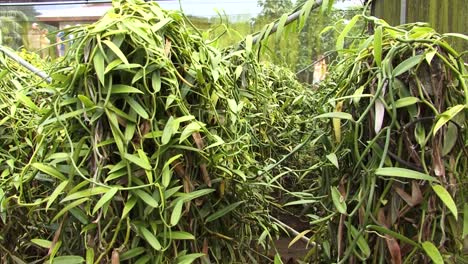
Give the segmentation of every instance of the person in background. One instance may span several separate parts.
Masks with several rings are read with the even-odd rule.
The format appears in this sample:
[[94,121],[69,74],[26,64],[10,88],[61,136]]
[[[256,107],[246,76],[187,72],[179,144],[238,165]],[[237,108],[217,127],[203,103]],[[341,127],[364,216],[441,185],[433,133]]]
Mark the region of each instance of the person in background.
[[41,31],[39,25],[36,23],[32,23],[31,28],[28,33],[29,49],[32,51],[38,51],[41,47]]
[[64,41],[65,33],[62,31],[61,31],[57,33],[56,37],[56,41],[57,45],[56,46],[57,52],[57,56],[60,57],[64,56],[65,52],[65,46],[63,42]]
[[48,57],[49,56],[49,52],[50,40],[49,41],[47,34],[48,36],[48,31],[47,29],[43,29],[41,32],[40,42],[41,46],[41,57],[44,59]]

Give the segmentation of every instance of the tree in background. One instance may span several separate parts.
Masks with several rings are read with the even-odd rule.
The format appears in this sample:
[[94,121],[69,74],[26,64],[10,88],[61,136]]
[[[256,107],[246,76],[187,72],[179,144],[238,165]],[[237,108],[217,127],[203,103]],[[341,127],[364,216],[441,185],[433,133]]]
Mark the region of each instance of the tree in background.
[[262,21],[266,20],[271,21],[279,17],[283,14],[289,12],[293,6],[291,0],[258,0],[258,6],[259,6],[263,8],[259,15],[257,16],[256,21]]
[[25,44],[24,37],[27,33],[27,24],[29,20],[23,12],[14,10],[6,10],[2,9],[0,12],[0,44],[7,46],[11,48],[16,49]]

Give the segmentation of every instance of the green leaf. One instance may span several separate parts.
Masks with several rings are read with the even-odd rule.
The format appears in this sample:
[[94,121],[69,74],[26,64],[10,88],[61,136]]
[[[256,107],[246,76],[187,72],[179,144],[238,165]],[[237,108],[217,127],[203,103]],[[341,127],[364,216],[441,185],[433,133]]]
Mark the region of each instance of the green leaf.
[[283,30],[285,26],[286,21],[288,17],[288,14],[283,14],[280,18],[277,25],[277,30],[275,34],[276,40],[277,41],[279,41],[280,40],[282,35],[283,35]]
[[179,193],[180,198],[176,199],[178,200],[182,200],[185,202],[190,201],[192,200],[200,197],[206,195],[215,191],[215,189],[201,189],[203,190],[199,190],[189,193]]
[[60,257],[55,257],[52,262],[52,264],[80,264],[86,261],[85,260],[83,257],[79,256],[58,256]]
[[327,13],[328,11],[329,5],[329,1],[331,0],[323,0],[321,5],[320,12],[321,15]]
[[105,80],[104,73],[105,69],[104,64],[104,57],[99,48],[97,50],[93,58],[93,61],[94,69],[99,80],[103,87],[104,85],[105,87]]
[[182,209],[184,202],[183,200],[178,200],[175,205],[171,215],[170,221],[170,225],[172,226],[176,226],[178,223],[181,217],[182,213]]
[[459,113],[464,109],[465,109],[465,105],[457,105],[450,108],[438,116],[438,119],[435,125],[434,124],[433,135],[435,135],[436,134],[438,130],[448,122]]
[[339,51],[343,49],[344,47],[344,42],[345,38],[361,16],[359,15],[355,15],[344,28],[340,34],[337,38],[336,43],[336,50]]
[[374,48],[373,53],[375,61],[378,67],[381,67],[382,55],[382,27],[380,26],[375,30],[374,35]]
[[191,254],[180,256],[177,259],[177,264],[190,264],[192,263],[198,258],[205,256],[205,254],[199,253],[194,253],[192,254]]
[[348,113],[342,112],[328,112],[330,113],[325,113],[317,116],[312,119],[327,118],[335,118],[348,120],[353,121],[352,115]]
[[409,245],[411,245],[418,248],[419,246],[419,244],[411,239],[405,236],[393,231],[381,226],[373,225],[369,225],[365,228],[367,229],[371,229],[381,233],[389,235],[394,238],[400,240],[400,241]]
[[161,141],[163,145],[167,144],[175,133],[178,131],[180,124],[180,123],[171,116],[170,116],[167,122],[163,131]]
[[179,143],[181,143],[191,135],[195,132],[200,132],[198,131],[202,130],[200,129],[206,125],[202,123],[197,121],[194,121],[185,127],[181,134],[181,135],[179,139]]
[[455,37],[460,38],[466,41],[468,41],[468,35],[463,34],[459,33],[446,33],[442,35],[444,36]]
[[455,203],[449,192],[442,186],[440,185],[432,185],[433,190],[442,201],[452,213],[456,220],[458,221],[458,211]]
[[42,239],[37,239],[38,238],[34,239],[31,239],[31,242],[41,247],[49,249],[51,247],[52,243],[51,241]]
[[246,36],[245,41],[245,51],[247,55],[251,53],[252,50],[253,38],[251,34],[250,34]]
[[98,186],[93,188],[87,189],[73,193],[69,195],[62,200],[61,199],[61,203],[72,200],[75,200],[81,198],[88,197],[104,193],[110,190],[110,188]]
[[81,94],[77,96],[79,100],[83,103],[84,107],[89,108],[95,107],[95,105],[87,96],[83,95],[81,95]]
[[462,239],[465,239],[468,234],[468,203],[466,203],[465,202],[464,207],[463,216],[464,214],[463,230]]
[[395,100],[395,106],[396,108],[400,108],[408,106],[413,105],[416,103],[420,102],[420,99],[416,97],[414,97],[408,96],[410,97],[405,97],[397,100],[396,102]]
[[142,190],[138,190],[138,189],[136,190],[132,190],[132,192],[136,195],[144,202],[150,206],[154,208],[160,207],[157,201],[149,194],[146,192]]
[[161,82],[160,71],[156,70],[158,71],[154,71],[152,74],[151,81],[152,79],[152,86],[154,90],[155,93],[159,92],[161,88]]
[[140,116],[144,119],[149,119],[149,115],[148,114],[142,106],[137,101],[130,97],[127,97],[125,98],[128,103],[133,110]]
[[17,100],[27,107],[28,108],[36,112],[40,112],[41,110],[40,108],[36,106],[32,100],[26,95],[21,92],[18,92],[16,95]]
[[66,180],[59,184],[50,196],[49,195],[48,201],[46,205],[46,212],[52,204],[62,192],[65,189],[69,182],[70,181]]
[[160,243],[154,234],[144,227],[140,227],[139,229],[142,236],[150,245],[153,248],[158,251],[160,251],[162,248]]
[[71,203],[66,206],[54,216],[54,218],[50,221],[53,222],[60,218],[60,217],[71,209],[89,200],[89,198],[84,198],[77,200]]
[[118,188],[114,187],[111,188],[111,189],[102,196],[96,204],[92,212],[93,215],[105,204],[112,199],[117,192],[118,192]]
[[140,255],[144,253],[145,252],[145,248],[143,247],[136,247],[122,253],[120,256],[120,261],[123,261],[131,259]]
[[195,236],[187,232],[179,231],[172,231],[170,234],[170,239],[179,240],[195,240]]
[[420,63],[423,57],[423,55],[415,55],[417,56],[413,56],[405,60],[395,67],[392,72],[392,76],[395,77],[396,77],[406,72],[412,68]]
[[129,63],[126,57],[118,47],[112,42],[108,40],[103,40],[102,43],[106,44],[117,56],[120,60],[126,64],[130,64]]
[[424,180],[432,182],[437,182],[439,181],[435,178],[427,174],[412,170],[408,169],[401,168],[395,167],[387,167],[383,168],[380,168],[375,171],[376,176],[377,175],[393,177],[398,177],[411,179]]
[[148,160],[142,159],[141,158],[136,156],[137,155],[128,154],[130,153],[125,153],[124,156],[127,160],[133,163],[146,170],[152,170],[152,169],[151,165],[150,165]]
[[66,181],[67,179],[64,175],[55,168],[51,166],[40,163],[33,163],[32,166],[37,169],[60,180],[62,181]]
[[108,64],[105,69],[104,74],[106,74],[115,68],[119,65],[121,65],[123,63],[121,59],[115,59],[115,60]]
[[207,223],[215,220],[221,217],[222,217],[232,211],[244,202],[245,201],[238,201],[238,202],[231,204],[223,208],[212,214],[206,218],[205,223]]
[[281,257],[279,253],[277,253],[274,258],[274,264],[283,264],[282,259],[281,261]]
[[458,137],[458,129],[456,125],[452,123],[449,123],[447,127],[446,135],[444,136],[443,143],[442,156],[445,156],[451,152],[457,141]]
[[339,169],[339,166],[338,159],[335,153],[331,153],[327,155],[326,154],[326,158],[338,169]]
[[430,241],[426,241],[422,243],[422,247],[426,253],[431,259],[434,263],[435,264],[443,264],[444,262],[442,257],[439,251],[435,245],[431,242]]
[[90,247],[86,249],[86,264],[92,264],[94,263],[94,259],[95,255],[94,250],[92,247]]
[[341,194],[337,187],[333,186],[332,188],[331,186],[331,191],[333,203],[338,211],[339,213],[347,215],[347,207],[346,202],[344,198]]
[[[368,258],[370,256],[371,252],[368,244],[366,240],[363,235],[362,233],[360,236],[358,230],[352,225],[351,224],[347,224],[348,229],[351,231],[351,235],[354,241],[357,238],[357,243],[358,247],[361,251],[363,254],[365,258]],[[358,234],[359,235],[359,239],[358,237]]]
[[[142,94],[144,93],[140,90],[134,87],[128,85],[120,84],[113,84],[111,88],[111,94],[120,94],[135,93]],[[108,91],[107,91],[102,92],[107,95]]]
[[131,196],[127,201],[125,204],[124,209],[123,208],[121,219],[124,219],[132,209],[135,205],[138,199],[134,196]]

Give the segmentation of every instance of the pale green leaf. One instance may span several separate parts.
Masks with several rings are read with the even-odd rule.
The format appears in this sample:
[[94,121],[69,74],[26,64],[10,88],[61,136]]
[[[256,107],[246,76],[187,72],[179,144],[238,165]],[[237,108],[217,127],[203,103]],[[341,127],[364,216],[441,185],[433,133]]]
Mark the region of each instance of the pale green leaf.
[[106,44],[117,56],[120,60],[126,64],[130,64],[129,63],[126,57],[118,47],[112,42],[108,40],[103,40],[102,43]]
[[70,181],[66,180],[59,184],[53,192],[48,198],[48,201],[46,205],[46,209],[47,211],[52,204],[62,192],[65,189],[69,182]]
[[464,109],[465,109],[465,105],[455,105],[439,115],[436,124],[434,125],[433,134],[435,135],[439,129],[443,126]]
[[422,243],[422,247],[426,253],[431,259],[434,263],[435,264],[444,264],[443,258],[442,257],[439,251],[435,245],[431,242],[430,241],[426,241]]
[[432,185],[433,190],[442,201],[452,213],[455,219],[458,220],[458,212],[457,207],[451,195],[450,194],[443,186],[439,185]]
[[347,207],[346,202],[344,198],[341,194],[337,187],[333,186],[332,188],[331,186],[332,201],[339,213],[343,214],[347,214]]
[[151,247],[158,251],[160,251],[162,248],[160,243],[154,234],[144,227],[140,227],[139,229],[142,236],[149,244]]
[[114,187],[113,187],[103,195],[96,204],[92,212],[93,215],[105,204],[111,200],[118,191],[118,188]]
[[237,202],[224,207],[216,212],[212,214],[206,218],[205,223],[207,223],[215,220],[221,217],[222,217],[232,211],[244,202],[245,201],[239,201]]
[[414,67],[420,63],[423,56],[424,55],[415,55],[417,56],[413,56],[405,60],[395,67],[392,72],[392,76],[395,77],[396,77],[406,72]]
[[183,200],[178,200],[175,205],[171,215],[170,222],[171,226],[176,226],[178,223],[181,217],[182,213],[182,209],[184,202]]
[[48,240],[35,238],[36,239],[31,239],[31,242],[41,247],[49,249],[51,247],[52,243],[52,242]]
[[411,179],[424,180],[432,182],[437,182],[439,181],[435,178],[427,174],[412,170],[408,169],[401,168],[395,167],[387,167],[383,168],[380,168],[376,170],[375,174],[378,175],[392,177],[398,177]]
[[37,169],[60,180],[62,181],[66,181],[67,179],[62,173],[55,168],[51,166],[40,163],[33,163],[32,166]]

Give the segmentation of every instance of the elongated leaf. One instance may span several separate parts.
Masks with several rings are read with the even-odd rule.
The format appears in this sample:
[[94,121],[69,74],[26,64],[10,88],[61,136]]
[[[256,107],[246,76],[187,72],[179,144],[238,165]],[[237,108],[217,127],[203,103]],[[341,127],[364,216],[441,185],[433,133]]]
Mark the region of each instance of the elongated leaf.
[[66,206],[54,216],[54,218],[50,221],[53,222],[60,218],[60,217],[71,209],[89,200],[89,198],[84,198],[77,200],[71,203]]
[[353,226],[349,224],[348,227],[351,232],[351,236],[355,239],[357,238],[357,243],[358,247],[361,251],[363,254],[365,258],[368,258],[370,256],[371,252],[369,246],[367,242],[363,236],[363,234],[361,234],[358,238],[359,233],[357,229]]
[[177,264],[190,264],[192,263],[198,258],[205,256],[205,254],[199,253],[194,253],[192,254],[184,255],[177,258]]
[[124,209],[123,208],[121,219],[122,219],[126,218],[129,213],[135,205],[138,199],[134,196],[131,196],[127,201],[125,204]]
[[181,231],[172,231],[169,236],[171,239],[178,240],[195,240],[195,236],[187,232]]
[[145,119],[148,119],[149,117],[148,113],[146,111],[142,105],[137,102],[137,101],[130,97],[127,97],[126,100],[132,109],[140,116]]
[[62,181],[66,181],[67,179],[62,173],[55,168],[51,166],[40,163],[33,163],[32,166],[37,169],[60,180]]
[[41,247],[49,249],[51,247],[52,243],[51,241],[43,239],[31,239],[31,242]]
[[104,73],[105,69],[104,64],[104,57],[99,48],[97,50],[93,58],[93,61],[94,69],[99,80],[102,86],[105,86],[105,80]]
[[103,40],[102,43],[106,44],[117,56],[120,60],[126,64],[130,64],[129,63],[126,57],[118,47],[112,42],[108,40]]
[[405,60],[398,65],[393,69],[392,76],[395,77],[396,77],[406,72],[414,67],[420,63],[423,57],[423,55],[415,55],[417,56],[413,56]]
[[286,19],[287,21],[288,16],[287,14],[283,14],[280,18],[278,22],[277,30],[275,34],[276,34],[276,41],[278,41],[280,40],[282,35],[283,35],[283,30],[285,25]]
[[338,37],[336,41],[336,50],[340,51],[341,50],[344,48],[344,42],[346,37],[350,31],[354,26],[360,17],[360,15],[356,15],[358,16],[354,16],[345,27]]
[[367,229],[371,229],[381,233],[389,235],[394,238],[400,240],[400,241],[412,246],[417,247],[419,248],[419,244],[411,239],[394,231],[388,229],[384,227],[375,225],[369,225],[365,228]]
[[146,170],[151,170],[152,168],[148,161],[149,160],[141,159],[141,158],[131,154],[125,153],[124,157],[129,161],[133,163]]
[[118,191],[118,188],[114,187],[112,188],[102,196],[96,204],[92,212],[92,214],[94,214],[105,204],[111,200]]
[[374,33],[374,48],[373,53],[375,61],[378,67],[381,67],[382,55],[382,27],[378,26],[380,27],[377,27]]
[[132,192],[136,195],[144,202],[154,208],[160,207],[157,201],[149,194],[146,192],[142,190],[133,190]]
[[179,193],[180,198],[178,198],[178,200],[182,200],[185,202],[190,201],[192,200],[200,197],[206,195],[215,191],[215,189],[204,189],[196,191],[187,194],[183,193]]
[[145,248],[143,247],[136,247],[124,252],[120,255],[120,261],[123,261],[131,259],[140,255],[144,253],[145,252]]
[[344,198],[341,194],[337,187],[331,187],[331,191],[333,203],[340,214],[347,214],[347,206]]
[[466,239],[465,238],[468,234],[468,203],[466,203],[464,204],[463,215],[464,220],[463,223],[463,228],[462,239]]
[[274,264],[283,264],[283,262],[279,253],[277,253],[274,258]]
[[[128,85],[120,84],[114,84],[113,86],[112,84],[111,93],[114,94],[122,94],[135,93],[142,94],[144,93],[140,90],[134,87]],[[106,91],[103,92],[106,93]]]
[[96,195],[104,193],[110,190],[110,188],[98,186],[90,189],[88,189],[81,191],[76,192],[69,195],[62,200],[61,199],[61,203],[68,201]]
[[444,264],[443,258],[442,257],[439,251],[435,245],[431,242],[430,241],[426,241],[422,243],[422,247],[426,253],[431,259],[434,263],[435,264]]
[[245,201],[240,201],[235,203],[234,203],[227,206],[219,210],[206,218],[205,223],[207,223],[215,220],[221,217],[222,217],[232,211],[244,202]]
[[450,194],[443,186],[439,185],[432,185],[433,190],[442,201],[452,213],[456,220],[458,220],[458,212],[457,207],[451,195]]
[[202,130],[200,129],[206,125],[200,122],[196,121],[195,121],[186,126],[182,132],[181,135],[179,139],[179,143],[181,143],[195,132],[200,132],[198,131]]
[[296,201],[289,202],[285,204],[284,205],[284,206],[299,205],[310,204],[320,202],[317,200],[298,200]]
[[178,223],[181,217],[182,213],[182,209],[184,202],[183,200],[178,200],[175,205],[171,215],[170,222],[171,226],[176,226]]
[[325,113],[317,116],[312,119],[327,118],[332,118],[343,119],[353,121],[352,115],[348,113],[342,112],[328,112],[330,113]]
[[52,264],[80,264],[86,261],[85,260],[83,257],[79,256],[58,256],[60,257],[55,257],[53,261],[52,260]]
[[52,204],[62,192],[65,189],[69,182],[67,179],[66,181],[64,181],[57,186],[53,193],[49,196],[48,201],[46,205],[46,210],[50,209],[49,208]]
[[312,231],[313,230],[308,229],[306,230],[305,230],[295,236],[288,245],[288,249],[289,248],[293,245],[298,241],[304,237],[305,237],[306,234]]
[[92,247],[90,247],[86,249],[86,264],[93,264],[94,262],[95,255],[94,250]]
[[31,99],[26,95],[21,92],[19,92],[16,94],[17,100],[30,109],[34,111],[39,112],[41,111],[39,107],[37,107]]
[[175,133],[178,131],[180,124],[180,123],[171,116],[168,120],[163,131],[161,141],[163,145],[167,144]]
[[140,227],[139,229],[142,236],[149,244],[151,247],[158,251],[162,250],[160,249],[162,248],[160,243],[154,234],[144,227]]
[[433,133],[435,135],[439,129],[453,118],[464,109],[465,109],[465,105],[456,105],[447,110],[441,114],[440,114],[436,123],[434,126]]
[[335,153],[331,153],[327,155],[326,154],[326,158],[338,169],[339,169],[339,166],[338,159]]
[[412,170],[402,168],[394,167],[388,167],[384,168],[380,168],[376,170],[375,174],[383,176],[396,177],[406,178],[410,179],[425,180],[432,182],[437,182],[439,181],[435,178],[429,175],[419,172]]
[[410,97],[405,97],[397,100],[396,102],[395,100],[395,106],[396,108],[400,108],[412,105],[416,103],[420,102],[420,99],[416,97],[414,97],[408,96]]

